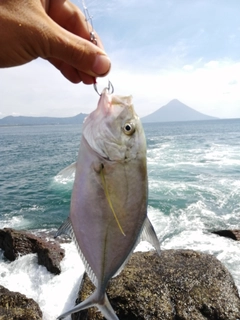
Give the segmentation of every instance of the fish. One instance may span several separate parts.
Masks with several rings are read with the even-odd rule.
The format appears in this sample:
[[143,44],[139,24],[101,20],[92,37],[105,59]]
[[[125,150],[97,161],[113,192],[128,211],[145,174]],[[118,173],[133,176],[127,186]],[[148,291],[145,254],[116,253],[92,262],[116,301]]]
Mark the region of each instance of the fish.
[[71,314],[94,306],[98,308],[107,320],[119,320],[108,299],[106,292],[106,288],[110,279],[121,272],[138,243],[143,240],[150,242],[160,255],[160,244],[153,227],[147,215],[148,191],[148,184],[146,150],[146,140],[142,124],[134,109],[131,96],[121,96],[110,93],[107,87],[102,92],[96,109],[88,115],[83,124],[81,139],[77,162],[64,169],[60,174],[69,174],[75,169],[75,177],[72,192],[69,216],[59,229],[56,235],[67,234],[74,240],[87,273],[96,289],[88,298],[68,311],[60,315],[57,319],[62,319]]

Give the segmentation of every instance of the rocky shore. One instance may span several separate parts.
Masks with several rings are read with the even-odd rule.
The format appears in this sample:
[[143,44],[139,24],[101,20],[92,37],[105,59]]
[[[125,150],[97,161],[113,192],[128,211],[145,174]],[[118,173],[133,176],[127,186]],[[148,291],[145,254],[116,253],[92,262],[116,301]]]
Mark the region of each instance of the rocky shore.
[[55,241],[52,236],[47,240],[45,235],[40,236],[36,236],[28,232],[24,231],[18,231],[8,228],[0,230],[0,249],[4,250],[4,255],[8,260],[13,261],[20,255],[25,255],[31,253],[37,253],[38,259],[38,263],[46,267],[48,271],[54,274],[60,274],[61,270],[60,263],[64,256],[64,250],[60,246],[58,241]]
[[[214,256],[190,250],[164,250],[160,258],[155,251],[145,253],[139,252],[133,254],[129,262],[120,275],[112,279],[108,287],[107,293],[111,304],[120,319],[129,320],[143,320],[147,319],[156,320],[203,320],[207,319],[230,320],[240,319],[240,302],[238,291],[228,270]],[[100,320],[104,319],[97,309],[90,308],[72,316],[73,320]],[[77,302],[78,303],[83,300],[93,292],[94,287],[89,279],[85,274]]]
[[[207,320],[235,320],[240,319],[240,300],[238,292],[231,275],[221,262],[211,255],[189,250],[164,250],[160,257],[153,251],[147,252],[135,252],[122,272],[110,281],[107,292],[110,301],[120,320]],[[48,271],[56,275],[61,272],[60,263],[64,256],[64,252],[59,243],[50,236],[42,235],[37,236],[25,231],[19,231],[5,228],[0,231],[0,247],[3,251],[6,258],[13,262],[20,255],[31,253],[37,253],[39,264],[44,265]],[[36,302],[17,292],[11,292],[0,284],[0,320],[37,320],[42,319],[42,313]],[[104,319],[94,307],[72,315],[72,320],[97,320]],[[83,278],[76,304],[83,300],[93,292],[94,288],[86,274]],[[224,230],[213,233],[221,235],[225,234],[232,239],[239,240],[237,230]]]

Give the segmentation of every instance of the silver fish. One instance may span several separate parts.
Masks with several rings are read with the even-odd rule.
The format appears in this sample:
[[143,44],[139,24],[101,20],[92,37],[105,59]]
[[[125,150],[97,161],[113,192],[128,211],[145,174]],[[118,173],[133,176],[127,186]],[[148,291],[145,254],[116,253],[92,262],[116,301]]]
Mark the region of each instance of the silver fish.
[[[66,232],[74,239],[87,272],[96,289],[93,294],[75,307],[59,316],[58,319],[62,319],[68,315],[93,306],[97,307],[107,320],[119,320],[108,299],[105,291],[109,280],[121,271],[139,241],[146,240],[150,242],[160,254],[159,242],[147,214],[148,183],[147,178],[146,151],[146,141],[143,128],[140,121],[133,108],[131,96],[123,97],[109,94],[108,89],[104,89],[102,93],[96,110],[87,117],[83,125],[82,136],[76,168],[75,178],[71,200],[70,215],[66,222],[61,226],[56,236]],[[68,174],[75,165],[72,165],[65,169]]]

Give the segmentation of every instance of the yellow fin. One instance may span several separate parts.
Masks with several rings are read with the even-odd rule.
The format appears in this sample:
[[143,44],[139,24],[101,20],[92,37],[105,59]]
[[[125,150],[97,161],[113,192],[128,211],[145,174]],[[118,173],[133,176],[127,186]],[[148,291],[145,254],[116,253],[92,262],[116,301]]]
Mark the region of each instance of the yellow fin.
[[112,204],[109,193],[108,192],[107,186],[106,185],[106,181],[104,176],[103,169],[100,172],[100,174],[102,181],[105,194],[110,207],[113,213],[114,217],[121,232],[124,236],[126,236],[124,232],[118,219]]

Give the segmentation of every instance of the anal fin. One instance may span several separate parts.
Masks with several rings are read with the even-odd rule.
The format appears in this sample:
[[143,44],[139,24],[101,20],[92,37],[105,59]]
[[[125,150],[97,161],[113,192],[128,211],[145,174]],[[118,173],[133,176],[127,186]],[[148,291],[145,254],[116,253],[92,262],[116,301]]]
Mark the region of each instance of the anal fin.
[[74,242],[76,246],[81,259],[84,265],[86,271],[89,277],[95,286],[97,285],[97,280],[95,275],[93,271],[85,257],[76,239],[72,226],[70,218],[68,217],[65,221],[60,227],[56,233],[54,237],[56,238],[57,237],[64,234],[69,236]]

